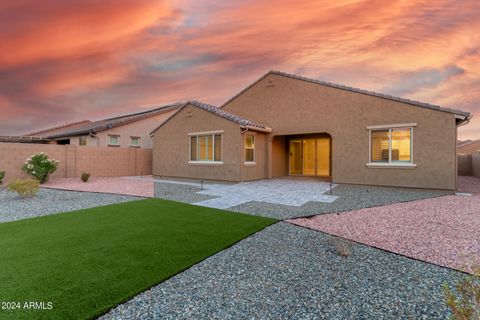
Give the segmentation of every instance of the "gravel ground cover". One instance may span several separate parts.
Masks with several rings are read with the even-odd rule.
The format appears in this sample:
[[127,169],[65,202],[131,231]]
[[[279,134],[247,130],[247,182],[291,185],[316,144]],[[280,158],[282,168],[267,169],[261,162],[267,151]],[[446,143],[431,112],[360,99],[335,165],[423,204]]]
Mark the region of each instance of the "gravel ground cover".
[[26,199],[19,198],[16,193],[0,191],[0,222],[7,222],[68,211],[71,211],[88,208],[141,199],[137,197],[118,195],[96,193],[82,192],[65,191],[49,189],[40,189],[38,194],[35,197]]
[[471,176],[459,176],[458,179],[458,191],[477,195],[480,195],[480,178]]
[[[294,206],[257,201],[252,201],[227,208],[231,211],[282,219],[308,216],[317,214],[352,210],[400,202],[436,197],[453,193],[448,191],[386,187],[339,184],[332,189],[331,195],[339,197],[332,203],[312,201],[308,202],[301,206]],[[200,187],[199,180],[179,180],[154,178],[150,176],[142,176],[140,177],[111,177],[101,178],[93,177],[89,182],[84,183],[77,178],[59,179],[50,181],[44,186],[47,188],[129,195],[158,198],[189,203],[196,203],[217,198],[217,196],[199,193],[206,190],[232,187],[231,183],[222,184],[205,182],[204,189]],[[312,179],[296,179],[286,178],[284,183],[300,182],[311,183]],[[272,182],[272,189],[277,179],[272,180],[264,180],[264,183]],[[330,197],[330,191],[321,194]],[[268,198],[268,187],[264,196]]]
[[332,243],[332,237],[326,234],[280,222],[209,258],[110,311],[101,319],[447,319],[450,313],[443,302],[442,284],[447,283],[452,285],[463,275],[456,271],[425,263],[362,245],[354,246],[352,255],[348,257],[338,256]]
[[193,203],[208,200],[214,198],[216,198],[213,196],[196,193],[203,190],[199,187],[183,184],[168,183],[160,182],[155,182],[155,197],[158,198],[189,203]]
[[136,196],[150,198],[154,197],[154,184],[151,176],[145,176],[143,177],[93,177],[87,182],[80,181],[80,178],[71,178],[51,180],[41,186],[45,188],[78,191],[95,192],[116,194]]
[[[308,218],[294,219],[288,221],[297,225],[308,227],[380,248],[432,263],[462,270],[469,270],[464,266],[472,260],[480,261],[480,194],[470,196],[448,196],[364,209],[336,214],[326,214]],[[465,190],[480,190],[480,179],[474,180],[469,180]]]
[[[332,191],[332,195],[339,197],[331,203],[313,202],[309,202],[300,207],[290,206],[260,202],[250,202],[229,208],[228,210],[282,219],[307,216],[326,213],[339,212],[396,203],[442,196],[453,193],[449,191],[418,189],[354,185],[342,184],[338,184]],[[328,191],[325,195],[331,195]]]

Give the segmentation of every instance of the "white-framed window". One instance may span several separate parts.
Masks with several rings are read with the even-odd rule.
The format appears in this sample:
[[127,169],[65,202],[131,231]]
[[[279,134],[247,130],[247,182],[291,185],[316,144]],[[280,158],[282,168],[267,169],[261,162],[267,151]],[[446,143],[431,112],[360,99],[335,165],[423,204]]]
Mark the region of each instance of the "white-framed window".
[[366,166],[373,167],[416,167],[413,163],[413,129],[416,124],[398,124],[400,125],[380,126],[376,126],[366,127],[369,131],[369,162]]
[[134,136],[129,137],[131,138],[131,143],[129,144],[133,147],[138,147],[140,144],[140,137]]
[[256,135],[247,133],[246,135],[245,133],[245,142],[244,146],[245,154],[245,163],[248,164],[254,164],[255,162],[255,136]]
[[109,143],[108,145],[111,146],[119,146],[120,142],[120,136],[118,135],[108,135]]
[[215,132],[199,133],[189,134],[190,144],[190,159],[189,163],[196,164],[196,163],[215,164],[222,164],[222,132],[218,131],[219,132]]
[[87,146],[87,138],[86,136],[83,136],[79,137],[79,146]]

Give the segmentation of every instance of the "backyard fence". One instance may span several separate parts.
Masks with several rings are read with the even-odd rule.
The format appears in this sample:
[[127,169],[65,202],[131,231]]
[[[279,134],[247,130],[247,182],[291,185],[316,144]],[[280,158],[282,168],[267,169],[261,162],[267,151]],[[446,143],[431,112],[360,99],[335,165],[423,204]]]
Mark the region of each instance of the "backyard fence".
[[94,147],[66,145],[33,144],[11,143],[0,143],[0,171],[6,171],[5,181],[9,181],[13,178],[23,178],[28,177],[21,169],[26,159],[32,155],[43,152],[48,154],[49,159],[55,159],[59,161],[58,167],[55,173],[52,174],[51,178],[65,178],[78,177],[84,172],[88,172],[94,177],[132,176],[137,175],[150,175],[152,172],[152,150],[141,148],[103,147]]
[[472,154],[458,155],[458,175],[463,176],[471,176],[480,177],[480,153],[475,153],[477,154]]

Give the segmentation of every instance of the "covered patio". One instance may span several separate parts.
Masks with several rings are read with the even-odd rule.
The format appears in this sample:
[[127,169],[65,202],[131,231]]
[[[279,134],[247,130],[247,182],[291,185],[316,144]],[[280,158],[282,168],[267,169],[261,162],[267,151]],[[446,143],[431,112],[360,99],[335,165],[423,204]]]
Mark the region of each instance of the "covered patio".
[[331,180],[332,176],[332,135],[325,133],[300,134],[276,135],[270,138],[271,143],[270,158],[268,165],[271,169],[268,176],[271,178],[289,176],[320,177],[327,181]]

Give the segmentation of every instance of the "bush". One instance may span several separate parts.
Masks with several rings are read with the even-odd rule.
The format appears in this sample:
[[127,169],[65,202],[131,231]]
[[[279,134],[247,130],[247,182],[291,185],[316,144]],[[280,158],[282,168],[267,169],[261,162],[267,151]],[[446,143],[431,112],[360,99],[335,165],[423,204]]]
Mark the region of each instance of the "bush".
[[352,253],[353,248],[353,244],[351,241],[344,239],[336,237],[333,239],[333,243],[339,256],[346,257],[350,256]]
[[81,176],[81,180],[84,182],[88,182],[88,179],[89,181],[91,175],[90,174],[90,173],[83,172]]
[[454,293],[450,287],[446,283],[444,286],[445,302],[452,312],[452,318],[458,320],[467,320],[480,319],[480,265],[476,264],[471,268],[472,274],[466,276],[455,285],[456,293]]
[[42,152],[39,154],[33,155],[29,158],[27,158],[22,169],[25,172],[32,176],[41,183],[48,181],[50,174],[56,171],[58,165],[58,161],[54,159],[49,161],[47,153]]
[[5,171],[0,171],[0,186],[3,182],[3,180],[5,176]]
[[30,179],[16,179],[8,184],[8,190],[14,192],[16,192],[19,196],[23,198],[32,197],[38,192],[39,188],[39,182],[38,180]]

